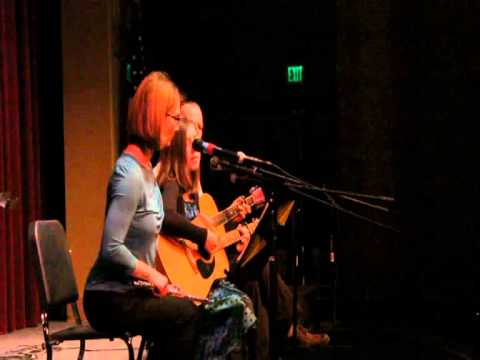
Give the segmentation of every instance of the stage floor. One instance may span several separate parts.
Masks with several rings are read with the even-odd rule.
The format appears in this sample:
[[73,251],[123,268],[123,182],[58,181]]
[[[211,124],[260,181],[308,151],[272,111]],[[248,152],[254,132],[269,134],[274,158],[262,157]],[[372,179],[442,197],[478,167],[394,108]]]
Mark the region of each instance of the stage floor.
[[[282,343],[278,344],[284,360],[296,359],[347,360],[403,360],[408,359],[429,360],[433,359],[458,360],[479,360],[478,323],[456,320],[460,316],[455,312],[450,313],[440,307],[436,313],[432,306],[417,304],[416,311],[401,312],[402,307],[397,306],[374,304],[375,306],[360,306],[340,307],[339,312],[344,317],[330,328],[321,322],[322,318],[312,313],[311,324],[314,330],[326,328],[332,340],[330,346],[322,348],[306,349]],[[42,346],[43,338],[40,326],[24,329],[0,336],[0,360],[36,359],[42,360],[47,358]],[[129,359],[125,344],[120,340],[93,340],[87,342],[84,360]],[[76,340],[63,343],[56,347],[53,358],[57,360],[73,360],[77,358],[79,344]],[[52,332],[70,325],[65,322],[51,322]],[[136,354],[141,338],[137,336],[133,340]],[[317,308],[323,308],[319,302]]]
[[[27,328],[15,331],[4,335],[0,335],[0,359],[35,359],[42,360],[47,359],[46,352],[42,349],[43,335],[41,327],[37,327]],[[128,360],[128,354],[126,345],[122,340],[116,339],[113,341],[106,340],[90,340],[86,342],[86,351],[84,357],[85,360],[105,360],[109,359]],[[53,360],[73,360],[77,358],[79,347],[79,342],[75,341],[68,341],[54,347]],[[50,322],[50,327],[51,331],[56,331],[72,325],[66,322],[55,322]],[[141,338],[138,336],[133,339],[134,348],[136,353],[140,344]]]
[[[4,335],[0,335],[0,360],[10,360],[31,359],[42,360],[47,359],[46,352],[42,349],[43,337],[41,326],[27,328],[15,331]],[[110,359],[127,360],[128,356],[127,349],[123,341],[117,339],[113,341],[105,340],[89,340],[86,344],[85,360],[105,360]],[[347,346],[334,347],[330,346],[329,347],[317,349],[305,349],[288,347],[283,357],[285,359],[331,359],[335,358],[340,359],[350,359],[350,356],[344,357],[338,357],[343,353],[345,355],[349,354],[351,349]],[[79,348],[79,342],[75,341],[68,341],[54,347],[53,360],[76,360]],[[66,322],[54,321],[49,323],[51,331],[56,331],[72,325]],[[141,339],[138,335],[133,340],[135,355],[136,356]],[[239,359],[240,357],[232,355],[232,359]]]

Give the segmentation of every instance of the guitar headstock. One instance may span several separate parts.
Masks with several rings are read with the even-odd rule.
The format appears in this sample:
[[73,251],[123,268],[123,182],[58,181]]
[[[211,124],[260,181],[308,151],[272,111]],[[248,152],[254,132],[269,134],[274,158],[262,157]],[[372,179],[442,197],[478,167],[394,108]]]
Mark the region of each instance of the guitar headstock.
[[251,199],[251,203],[249,203],[251,206],[260,205],[264,203],[266,201],[264,193],[262,188],[258,186],[256,186],[250,189],[250,194],[249,199]]

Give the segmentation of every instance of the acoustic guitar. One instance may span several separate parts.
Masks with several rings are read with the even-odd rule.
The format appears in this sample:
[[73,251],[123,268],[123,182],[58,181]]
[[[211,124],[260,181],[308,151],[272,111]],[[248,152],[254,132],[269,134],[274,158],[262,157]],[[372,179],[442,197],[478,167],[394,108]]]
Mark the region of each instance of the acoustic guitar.
[[[221,245],[208,259],[201,256],[197,245],[189,240],[167,236],[160,234],[157,239],[157,269],[167,276],[172,283],[180,286],[185,293],[201,298],[206,298],[215,280],[226,277],[226,273],[229,269],[229,262],[225,248],[239,241],[240,235],[238,230],[225,231],[224,224],[236,218],[240,213],[239,205],[233,205],[224,210],[219,212],[214,200],[209,194],[204,193],[199,200],[200,214],[191,222],[196,225],[207,228],[215,232],[219,238]],[[262,188],[258,187],[253,189],[251,193],[245,200],[251,207],[265,204],[265,198]],[[260,219],[255,219],[247,225],[251,234],[255,231]]]

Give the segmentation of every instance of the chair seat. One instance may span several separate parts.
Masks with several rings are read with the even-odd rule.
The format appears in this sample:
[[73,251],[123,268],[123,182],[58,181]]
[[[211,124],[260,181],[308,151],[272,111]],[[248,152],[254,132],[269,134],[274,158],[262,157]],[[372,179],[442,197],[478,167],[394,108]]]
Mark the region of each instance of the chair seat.
[[117,334],[100,332],[94,329],[88,325],[77,325],[61,330],[57,331],[53,333],[49,336],[51,340],[56,341],[63,341],[85,339],[83,340],[94,339],[104,339],[108,338],[112,339],[117,338],[124,338],[128,340],[129,334],[125,333],[121,333]]

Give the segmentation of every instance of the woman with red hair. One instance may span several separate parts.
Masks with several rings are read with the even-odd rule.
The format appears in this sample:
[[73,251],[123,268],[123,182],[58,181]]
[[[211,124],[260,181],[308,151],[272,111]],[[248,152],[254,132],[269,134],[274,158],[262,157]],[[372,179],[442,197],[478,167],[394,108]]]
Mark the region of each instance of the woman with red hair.
[[[198,307],[189,300],[182,298],[183,292],[155,268],[156,242],[160,230],[164,227],[172,234],[189,239],[205,251],[212,252],[218,245],[218,239],[214,233],[191,224],[179,215],[167,214],[164,210],[161,193],[153,172],[152,160],[170,144],[180,122],[180,95],[176,86],[164,72],[152,72],[140,84],[130,104],[127,127],[129,144],[117,160],[108,184],[105,218],[101,247],[95,263],[89,274],[84,295],[84,307],[87,318],[93,327],[99,330],[126,331],[147,336],[150,340],[149,358],[193,358],[195,353],[197,327],[200,316]],[[156,295],[139,291],[135,284],[139,279],[152,284]]]

